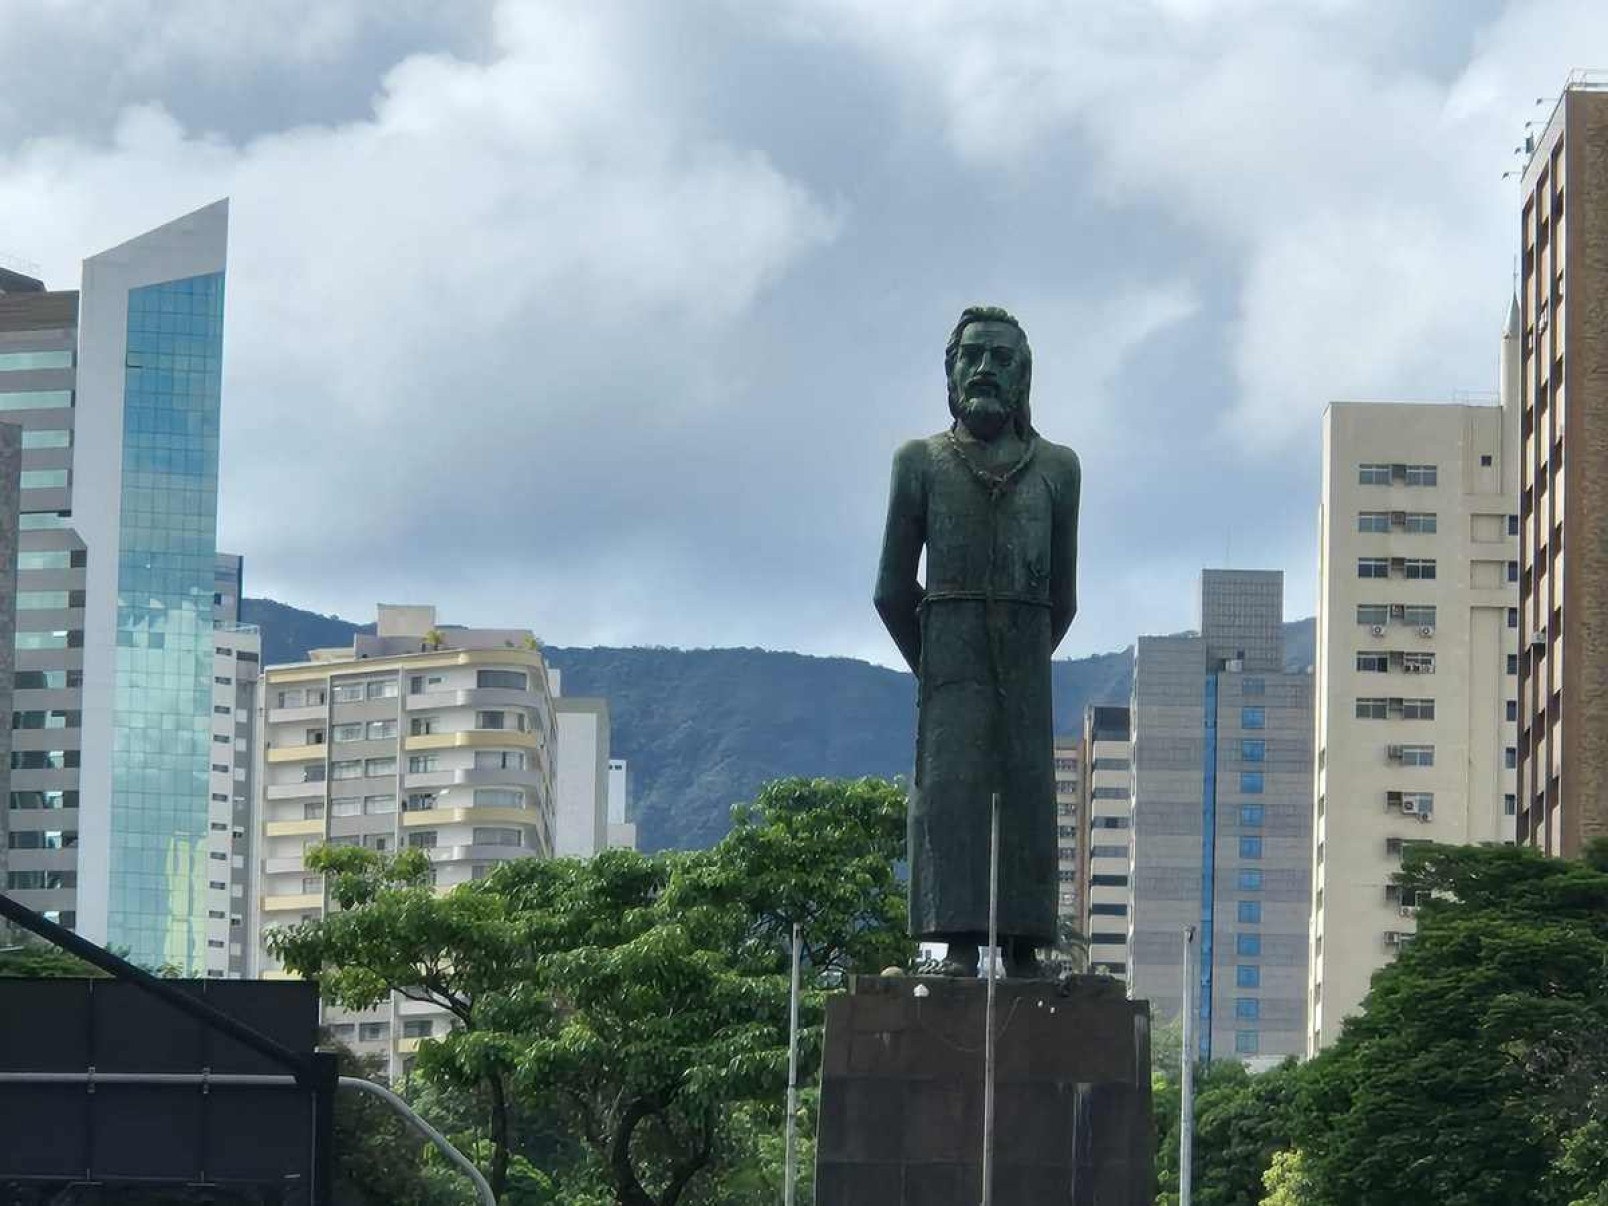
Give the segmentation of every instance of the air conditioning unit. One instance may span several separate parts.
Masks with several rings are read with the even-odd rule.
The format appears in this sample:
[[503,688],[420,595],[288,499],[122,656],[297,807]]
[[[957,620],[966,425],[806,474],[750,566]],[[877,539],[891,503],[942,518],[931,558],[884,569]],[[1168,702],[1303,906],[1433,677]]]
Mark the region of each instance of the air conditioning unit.
[[1403,664],[1402,669],[1404,673],[1421,673],[1423,668],[1419,663],[1408,662]]
[[1403,755],[1403,747],[1400,745],[1388,745],[1386,751],[1387,758],[1398,761],[1402,759]]
[[1435,636],[1435,627],[1428,625],[1423,625],[1418,630],[1418,634],[1422,637],[1428,638]]
[[1403,798],[1400,805],[1401,810],[1404,815],[1410,816],[1419,814],[1419,804],[1417,800],[1410,798]]
[[1406,904],[1399,906],[1398,912],[1401,917],[1410,918],[1416,916],[1416,906]]
[[1545,647],[1547,643],[1546,631],[1543,629],[1538,629],[1532,635],[1530,639],[1531,646],[1536,647]]
[[1397,931],[1386,931],[1384,934],[1385,945],[1395,947],[1401,944],[1403,935]]
[[1376,624],[1371,626],[1369,630],[1371,635],[1375,637],[1383,637],[1386,631],[1385,626]]

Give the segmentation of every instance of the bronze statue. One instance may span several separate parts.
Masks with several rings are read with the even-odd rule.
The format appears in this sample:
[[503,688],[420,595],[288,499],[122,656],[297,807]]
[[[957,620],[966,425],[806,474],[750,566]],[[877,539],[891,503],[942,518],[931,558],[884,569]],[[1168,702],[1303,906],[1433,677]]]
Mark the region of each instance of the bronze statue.
[[[1057,846],[1050,658],[1074,618],[1080,464],[1074,451],[1039,438],[1030,420],[1031,353],[1024,332],[1012,315],[994,306],[965,309],[944,351],[952,425],[941,433],[905,444],[895,455],[886,528],[874,599],[880,616],[918,680],[918,726],[914,781],[909,803],[910,926],[913,937],[949,943],[948,974],[975,974],[988,930],[991,794],[1000,796],[998,930],[1007,976],[1036,975],[1038,948],[1052,946],[1056,931]],[[916,576],[925,549],[925,586]]]

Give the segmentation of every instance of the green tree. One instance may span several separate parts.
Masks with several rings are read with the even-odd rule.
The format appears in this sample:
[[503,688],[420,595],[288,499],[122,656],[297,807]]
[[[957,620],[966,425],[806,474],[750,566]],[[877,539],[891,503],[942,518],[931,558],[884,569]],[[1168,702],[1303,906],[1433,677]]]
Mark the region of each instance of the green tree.
[[1433,1201],[1438,1206],[1497,1206],[1517,1202],[1556,1206],[1597,1200],[1608,1167],[1603,1088],[1608,1079],[1608,860],[1599,849],[1581,863],[1549,859],[1527,848],[1422,846],[1407,850],[1400,882],[1421,899],[1416,936],[1394,963],[1377,973],[1361,1014],[1348,1020],[1337,1043],[1309,1065],[1302,1078],[1295,1137],[1317,1201],[1357,1206]]
[[1260,1206],[1320,1206],[1305,1168],[1304,1158],[1300,1150],[1283,1150],[1275,1153],[1264,1177],[1265,1196],[1261,1199]]
[[324,849],[309,855],[309,865],[326,873],[337,912],[270,936],[270,946],[291,970],[318,978],[327,999],[355,1009],[374,1005],[393,991],[446,1008],[457,1022],[451,1034],[422,1043],[414,1072],[430,1085],[487,1099],[488,1177],[499,1194],[517,1189],[516,1121],[521,1109],[557,1119],[573,1138],[557,1188],[564,1202],[611,1201],[620,1206],[688,1206],[696,1201],[759,1202],[768,1192],[775,1145],[763,1134],[780,1135],[787,1055],[788,956],[793,921],[805,927],[807,960],[805,1068],[818,1063],[820,992],[848,972],[907,962],[914,948],[903,933],[903,894],[893,866],[902,850],[903,793],[886,783],[789,780],[768,786],[719,845],[705,853],[650,856],[611,850],[587,861],[527,859],[503,863],[483,879],[437,894],[426,884],[427,864],[417,850],[389,857],[354,848]]

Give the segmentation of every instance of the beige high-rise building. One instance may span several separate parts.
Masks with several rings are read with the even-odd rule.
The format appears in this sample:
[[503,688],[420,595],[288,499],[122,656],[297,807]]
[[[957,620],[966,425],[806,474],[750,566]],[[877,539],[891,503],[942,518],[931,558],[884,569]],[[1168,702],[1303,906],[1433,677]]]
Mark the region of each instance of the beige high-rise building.
[[[1316,750],[1307,1053],[1331,1043],[1367,993],[1371,977],[1414,932],[1414,902],[1393,883],[1405,844],[1510,842],[1514,835],[1518,628],[1517,485],[1519,437],[1516,406],[1506,405],[1335,402],[1325,412],[1316,657]],[[1515,320],[1511,315],[1503,340],[1503,381],[1513,380]]]
[[[351,648],[313,651],[309,663],[265,668],[261,695],[263,751],[258,798],[257,886],[252,931],[253,971],[262,976],[283,974],[263,945],[264,934],[276,926],[320,918],[328,906],[323,879],[305,868],[304,851],[324,843],[393,851],[408,846],[427,850],[439,888],[479,878],[501,860],[553,854],[558,745],[554,701],[543,656],[529,631],[437,627],[434,608],[381,606],[376,636],[359,635]],[[395,1000],[360,1015],[327,1008],[325,1021],[336,1037],[360,1052],[389,1055],[393,1074],[402,1071],[421,1038],[444,1032],[447,1018],[419,1003]]]
[[1572,858],[1593,837],[1608,836],[1608,547],[1601,535],[1608,522],[1608,401],[1601,386],[1608,372],[1608,263],[1602,252],[1608,227],[1608,78],[1578,73],[1570,78],[1523,174],[1520,285],[1522,451],[1519,468],[1520,654],[1518,692],[1518,837],[1550,853]]

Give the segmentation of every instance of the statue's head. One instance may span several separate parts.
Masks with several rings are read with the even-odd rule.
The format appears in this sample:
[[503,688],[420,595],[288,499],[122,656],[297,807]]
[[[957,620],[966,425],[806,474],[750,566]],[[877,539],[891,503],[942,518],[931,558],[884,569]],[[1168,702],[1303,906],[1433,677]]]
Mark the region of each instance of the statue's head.
[[964,310],[945,347],[945,366],[951,415],[975,437],[988,442],[1010,426],[1022,437],[1032,433],[1029,402],[1032,364],[1029,343],[1018,321],[1001,307],[973,306]]

